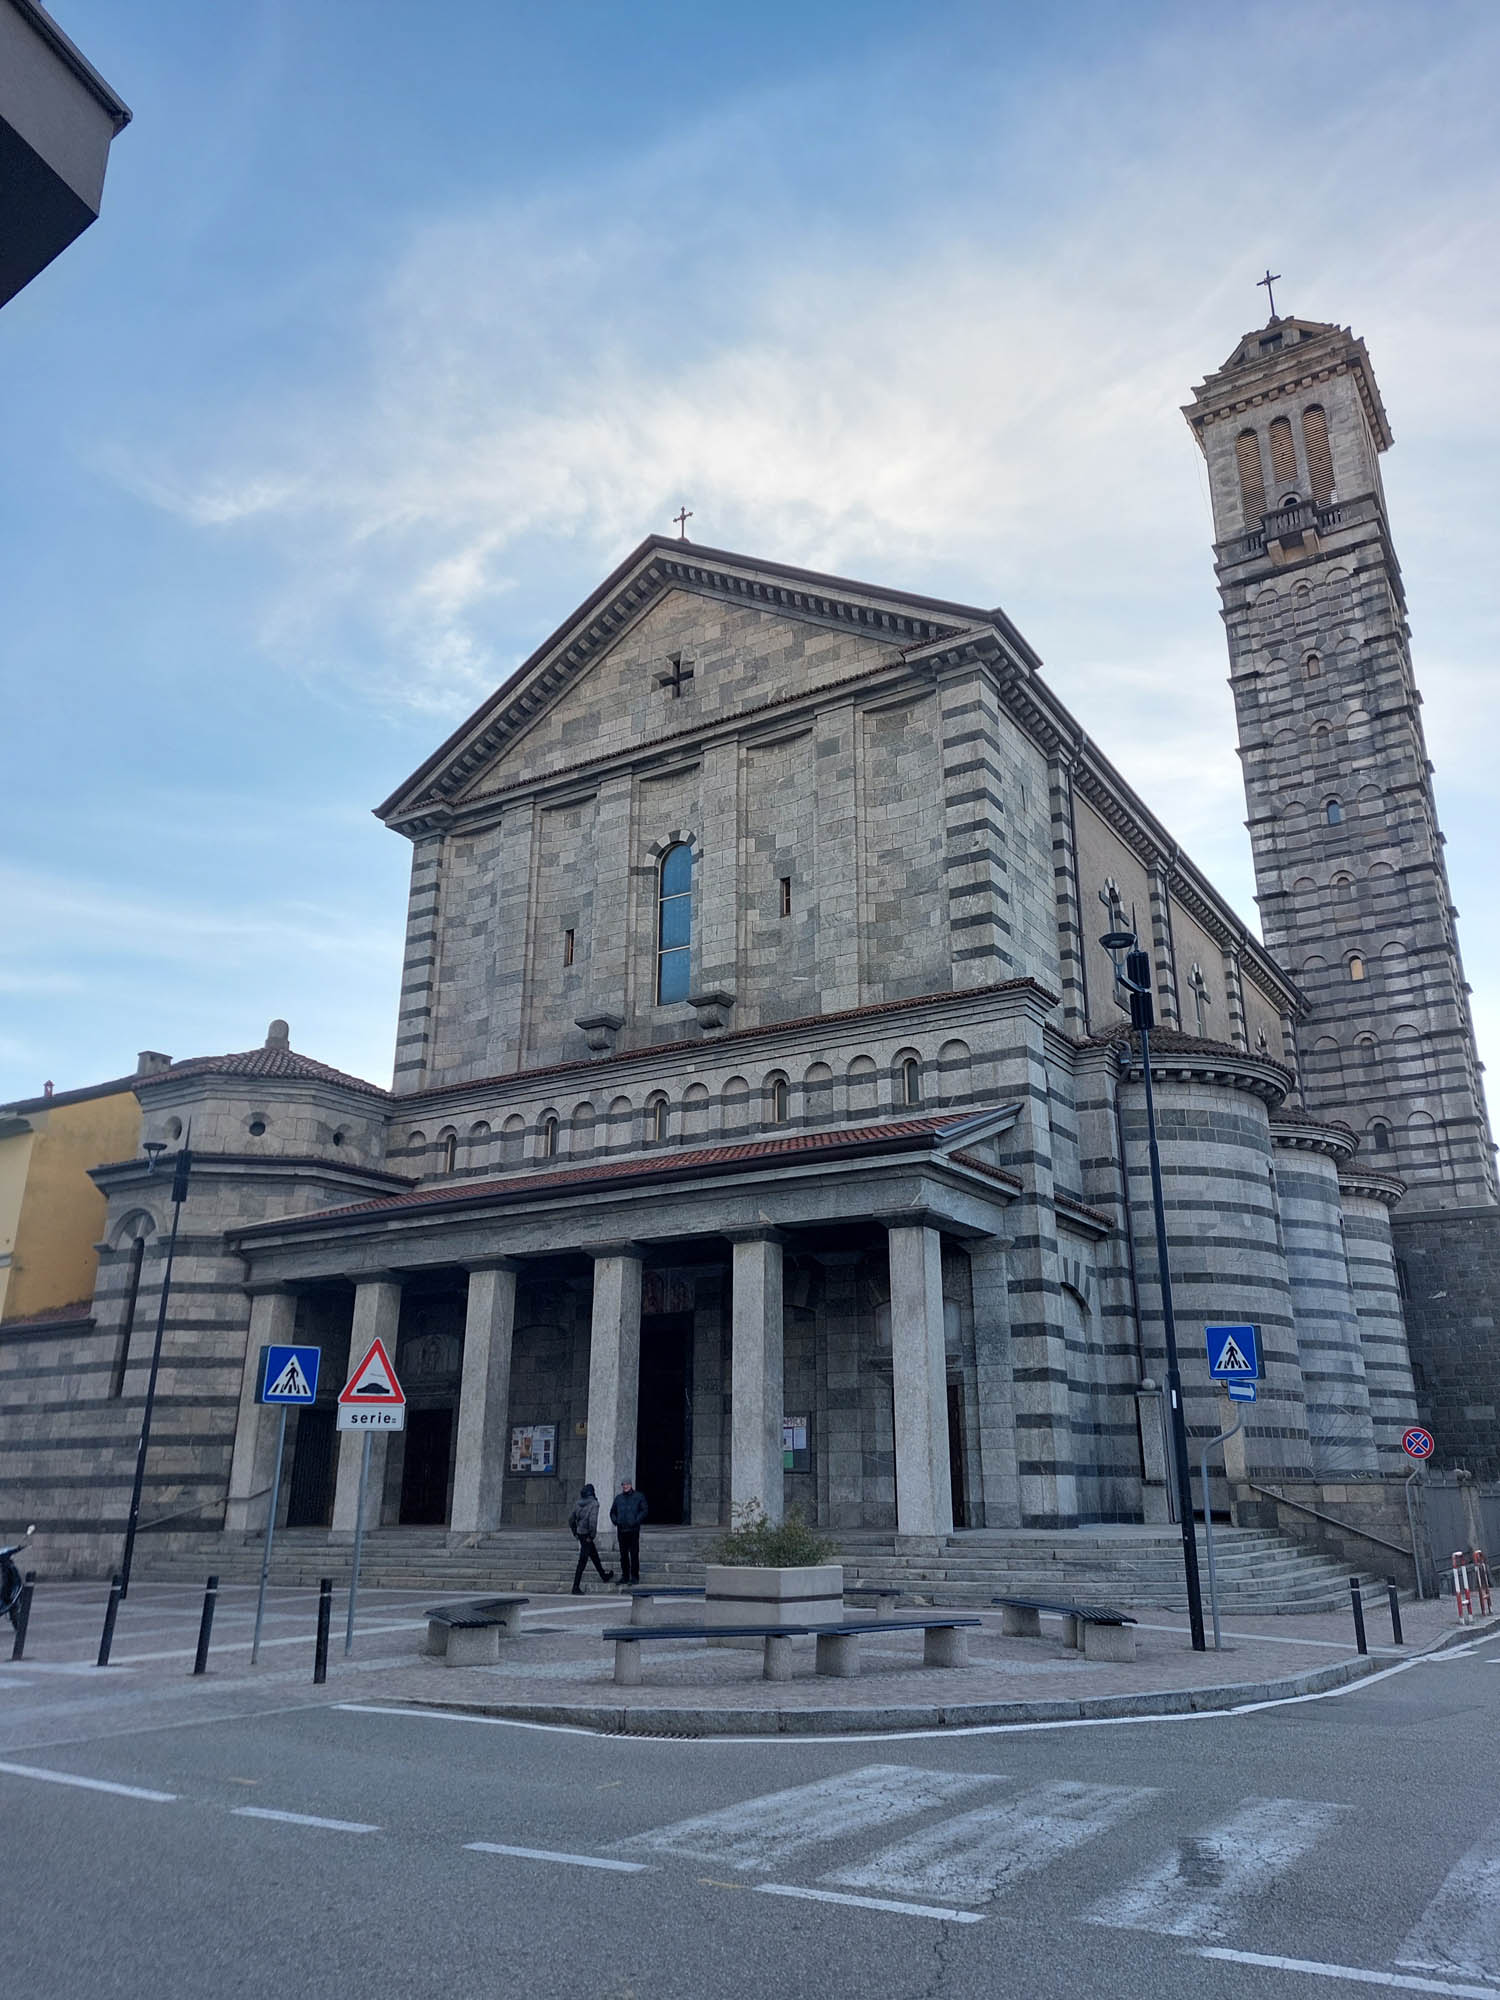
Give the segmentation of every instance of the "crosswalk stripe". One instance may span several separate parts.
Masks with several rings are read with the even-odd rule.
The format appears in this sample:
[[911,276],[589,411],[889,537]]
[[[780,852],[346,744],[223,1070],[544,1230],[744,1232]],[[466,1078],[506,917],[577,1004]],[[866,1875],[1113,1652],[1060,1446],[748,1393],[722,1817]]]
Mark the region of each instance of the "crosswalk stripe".
[[913,1834],[866,1862],[823,1875],[822,1881],[863,1889],[900,1889],[912,1895],[959,1904],[984,1903],[1073,1848],[1097,1836],[1157,1795],[1154,1789],[1061,1781],[1044,1784],[1014,1801],[982,1807]]
[[1182,1937],[1223,1938],[1234,1921],[1236,1906],[1263,1890],[1337,1825],[1348,1809],[1338,1804],[1290,1799],[1254,1798],[1243,1801],[1238,1813],[1204,1833],[1180,1837],[1177,1849],[1137,1882],[1100,1900],[1083,1914],[1089,1922]]
[[616,1843],[621,1848],[675,1853],[748,1871],[768,1869],[819,1843],[847,1837],[945,1804],[996,1781],[993,1776],[952,1773],[897,1765],[875,1765],[833,1778],[756,1798],[713,1813],[675,1822]]
[[1500,1821],[1495,1820],[1448,1874],[1437,1894],[1408,1935],[1397,1954],[1396,1963],[1408,1967],[1500,1982]]

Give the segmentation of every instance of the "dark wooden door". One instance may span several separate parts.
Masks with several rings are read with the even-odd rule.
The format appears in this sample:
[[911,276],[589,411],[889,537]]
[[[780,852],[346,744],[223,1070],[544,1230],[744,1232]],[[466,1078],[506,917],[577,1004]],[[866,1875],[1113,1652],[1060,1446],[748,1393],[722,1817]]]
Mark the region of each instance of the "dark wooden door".
[[663,1525],[683,1524],[690,1519],[691,1385],[692,1314],[653,1314],[642,1318],[635,1483],[648,1501],[650,1521]]
[[286,1526],[291,1527],[329,1526],[332,1519],[337,1441],[334,1408],[313,1406],[297,1411],[297,1428],[293,1451]]
[[399,1518],[401,1525],[443,1525],[447,1520],[449,1464],[454,1415],[450,1408],[408,1409]]

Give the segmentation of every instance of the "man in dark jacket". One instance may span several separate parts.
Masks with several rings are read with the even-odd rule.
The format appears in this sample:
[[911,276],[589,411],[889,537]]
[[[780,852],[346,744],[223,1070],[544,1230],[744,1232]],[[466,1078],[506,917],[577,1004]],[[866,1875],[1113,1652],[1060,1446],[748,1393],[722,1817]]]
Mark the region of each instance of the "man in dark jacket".
[[582,1580],[586,1565],[591,1561],[600,1577],[605,1583],[612,1581],[613,1573],[604,1570],[600,1561],[596,1545],[599,1505],[594,1486],[586,1483],[569,1517],[569,1527],[580,1545],[571,1594],[582,1594]]
[[620,1490],[612,1503],[609,1518],[616,1527],[620,1556],[622,1585],[627,1586],[639,1584],[639,1551],[640,1529],[649,1512],[645,1496],[635,1489],[628,1477],[622,1482]]

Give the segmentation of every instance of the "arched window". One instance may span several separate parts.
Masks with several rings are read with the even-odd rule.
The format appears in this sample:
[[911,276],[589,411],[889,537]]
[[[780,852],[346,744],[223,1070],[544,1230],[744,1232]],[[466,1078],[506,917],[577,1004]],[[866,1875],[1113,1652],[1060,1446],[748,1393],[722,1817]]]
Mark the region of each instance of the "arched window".
[[1333,877],[1330,885],[1334,901],[1340,904],[1348,904],[1355,902],[1355,884],[1352,877],[1346,874],[1340,874]]
[[1373,1067],[1377,1064],[1379,1051],[1376,1037],[1371,1034],[1363,1034],[1356,1037],[1355,1046],[1365,1067]]
[[1254,430],[1246,430],[1236,439],[1236,453],[1242,499],[1248,526],[1257,523],[1265,511],[1265,495],[1259,438]]
[[1270,423],[1269,432],[1273,484],[1281,490],[1297,484],[1297,470],[1295,448],[1291,424],[1285,416],[1279,416]]
[[1304,661],[1304,669],[1305,677],[1309,679],[1320,677],[1322,673],[1322,664],[1320,655],[1315,651],[1307,654]]
[[559,1121],[555,1113],[548,1113],[541,1119],[538,1130],[538,1157],[545,1159],[555,1158],[558,1152],[559,1132]]
[[1343,819],[1342,805],[1337,798],[1331,798],[1325,802],[1324,810],[1327,824],[1333,826],[1341,824]]
[[650,1103],[647,1114],[650,1137],[653,1143],[664,1144],[668,1140],[670,1111],[669,1100],[664,1096],[657,1096]]
[[771,1080],[770,1103],[770,1112],[771,1122],[779,1124],[787,1122],[790,1115],[790,1099],[789,1084],[786,1077],[778,1075]]
[[1331,500],[1333,489],[1333,471],[1326,416],[1323,406],[1313,405],[1304,410],[1302,421],[1305,453],[1313,500],[1321,506]]
[[1349,979],[1354,982],[1364,981],[1366,977],[1366,967],[1362,956],[1358,954],[1352,954],[1346,962]]
[[456,1132],[450,1130],[442,1136],[442,1173],[451,1174],[456,1171],[458,1141]]
[[1369,1129],[1373,1151],[1386,1152],[1391,1151],[1391,1129],[1385,1122],[1377,1120],[1372,1123]]
[[138,1235],[131,1244],[124,1307],[115,1364],[110,1385],[110,1397],[115,1400],[122,1396],[132,1333],[136,1313],[146,1241],[144,1237]]
[[571,1117],[570,1154],[581,1155],[592,1151],[594,1145],[596,1116],[593,1104],[586,1099],[575,1105]]
[[513,1114],[505,1120],[501,1134],[501,1165],[513,1165],[521,1162],[524,1150],[525,1120],[520,1114]]
[[909,1055],[900,1059],[898,1073],[898,1099],[901,1105],[908,1107],[918,1106],[921,1102],[921,1063],[915,1055]]
[[681,841],[667,849],[661,860],[659,874],[657,1004],[667,1004],[686,1000],[690,984],[692,852],[687,843]]

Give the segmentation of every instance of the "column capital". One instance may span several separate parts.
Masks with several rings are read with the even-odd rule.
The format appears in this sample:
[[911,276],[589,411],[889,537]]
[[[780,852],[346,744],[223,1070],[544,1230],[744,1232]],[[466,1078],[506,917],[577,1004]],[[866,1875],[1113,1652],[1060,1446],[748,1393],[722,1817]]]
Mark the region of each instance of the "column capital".
[[470,1276],[489,1271],[516,1272],[520,1269],[520,1260],[506,1256],[495,1256],[470,1260],[465,1267],[466,1273]]
[[643,1245],[631,1238],[607,1242],[580,1246],[584,1254],[597,1262],[609,1258],[628,1258],[640,1261],[644,1255]]
[[253,1299],[265,1297],[290,1296],[295,1297],[299,1295],[300,1288],[292,1282],[276,1281],[251,1281],[242,1288]]
[[952,1225],[949,1219],[936,1210],[928,1207],[914,1207],[909,1209],[879,1213],[873,1219],[890,1231],[900,1228],[930,1228],[940,1232],[946,1229],[951,1231]]
[[789,1240],[787,1232],[772,1226],[767,1225],[754,1227],[725,1229],[722,1233],[731,1244],[752,1243],[767,1243],[783,1245]]
[[357,1289],[372,1285],[390,1285],[400,1287],[404,1281],[402,1275],[393,1270],[385,1269],[376,1269],[346,1274],[347,1281]]

